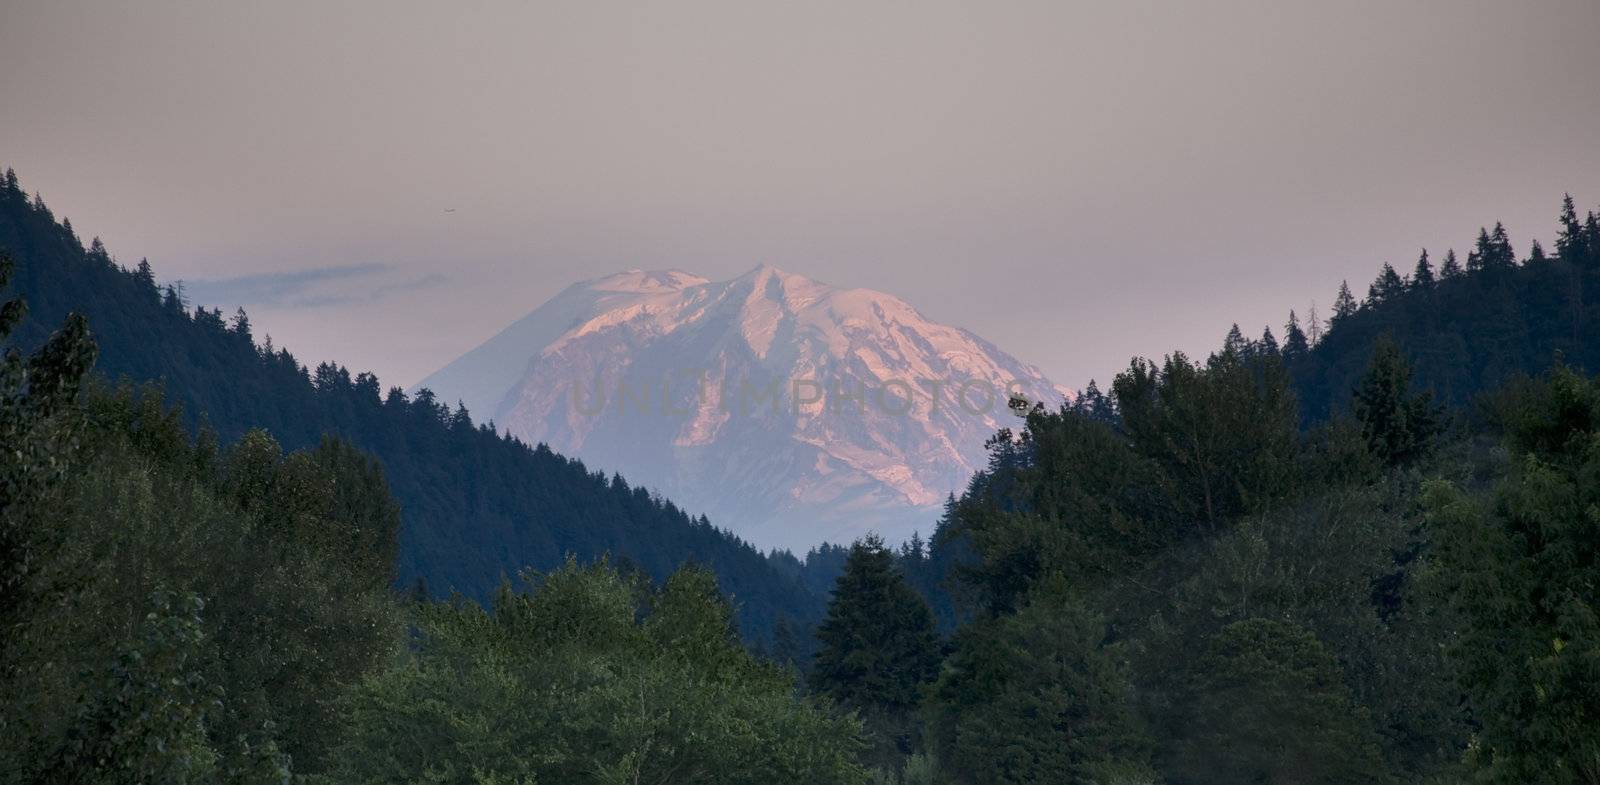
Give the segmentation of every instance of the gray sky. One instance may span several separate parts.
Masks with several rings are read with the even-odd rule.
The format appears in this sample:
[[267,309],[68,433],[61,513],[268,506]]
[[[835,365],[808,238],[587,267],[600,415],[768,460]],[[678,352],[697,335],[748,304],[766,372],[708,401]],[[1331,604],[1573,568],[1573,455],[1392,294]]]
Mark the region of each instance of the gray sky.
[[242,299],[256,325],[309,363],[331,358],[406,385],[460,354],[573,281],[626,268],[678,267],[719,279],[764,262],[829,282],[900,294],[931,317],[970,328],[1070,386],[1111,375],[1133,355],[1214,348],[1233,320],[1253,333],[1316,300],[1324,314],[1341,277],[1362,291],[1385,259],[1407,271],[1420,248],[1465,247],[1482,224],[1505,219],[1520,252],[1535,235],[1549,245],[1561,193],[1600,205],[1600,4],[1594,0],[1311,2],[757,2],[105,2],[0,0],[0,158],[85,236],[99,235],[125,263],[148,255],[161,277],[190,279],[197,297]]

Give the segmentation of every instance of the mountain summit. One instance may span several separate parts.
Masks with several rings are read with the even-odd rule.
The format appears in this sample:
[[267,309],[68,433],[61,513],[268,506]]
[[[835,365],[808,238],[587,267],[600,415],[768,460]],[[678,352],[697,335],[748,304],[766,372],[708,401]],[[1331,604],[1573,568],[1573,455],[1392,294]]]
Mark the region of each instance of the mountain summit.
[[1054,405],[1067,393],[1037,371],[966,330],[932,322],[903,300],[872,290],[838,288],[763,264],[732,280],[715,282],[681,271],[629,271],[576,284],[420,383],[447,401],[461,399],[479,419],[490,419],[519,437],[612,468],[764,547],[805,548],[824,540],[845,541],[873,529],[891,540],[931,529],[946,495],[960,490],[985,460],[984,440],[1009,420],[1008,399],[1016,395]]

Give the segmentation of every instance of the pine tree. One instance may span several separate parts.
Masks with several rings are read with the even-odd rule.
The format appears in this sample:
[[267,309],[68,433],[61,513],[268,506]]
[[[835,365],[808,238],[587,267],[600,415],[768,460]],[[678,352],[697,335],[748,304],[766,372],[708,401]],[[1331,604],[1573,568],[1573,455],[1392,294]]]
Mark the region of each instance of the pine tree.
[[1433,438],[1440,430],[1440,416],[1427,393],[1413,395],[1410,390],[1411,370],[1392,338],[1384,335],[1376,344],[1372,361],[1353,396],[1353,409],[1371,452],[1390,466],[1403,465],[1423,455],[1429,448]]
[[1459,262],[1456,253],[1453,249],[1449,249],[1440,270],[1440,280],[1448,280],[1457,278],[1464,274],[1463,268]]
[[1516,256],[1506,229],[1502,222],[1497,222],[1490,236],[1489,254],[1485,262],[1496,269],[1510,268],[1516,266]]
[[1530,251],[1527,263],[1531,265],[1537,265],[1547,262],[1548,258],[1540,242],[1536,239],[1531,242]]
[[1423,249],[1410,280],[1411,288],[1418,290],[1427,290],[1432,289],[1436,282],[1434,273],[1427,250]]
[[1564,196],[1561,213],[1559,219],[1561,226],[1556,245],[1558,258],[1570,264],[1578,264],[1584,257],[1587,249],[1582,227],[1579,222],[1573,198],[1569,193]]
[[1306,356],[1309,352],[1309,346],[1305,335],[1300,326],[1297,315],[1291,310],[1286,328],[1286,335],[1283,347],[1283,355],[1285,360],[1292,363]]
[[1584,242],[1586,263],[1590,265],[1600,263],[1600,214],[1592,211],[1587,214],[1584,229]]
[[1354,315],[1358,311],[1358,306],[1348,285],[1348,281],[1343,281],[1336,296],[1333,308],[1333,315],[1329,321],[1330,328],[1341,321]]
[[250,322],[247,313],[243,307],[238,307],[231,323],[230,328],[232,333],[236,336],[246,341],[253,341]]
[[1378,278],[1370,285],[1367,303],[1369,305],[1376,305],[1394,299],[1404,291],[1405,284],[1390,263],[1385,262],[1382,267]]
[[1273,334],[1269,325],[1264,330],[1258,345],[1261,354],[1272,356],[1279,355],[1281,352],[1279,344],[1276,338]]
[[1491,243],[1487,229],[1480,227],[1480,232],[1474,243],[1474,248],[1469,251],[1465,267],[1467,273],[1481,273],[1486,267],[1488,258],[1490,254],[1490,247]]
[[153,298],[160,299],[160,293],[156,285],[153,269],[146,258],[142,258],[135,269],[134,277],[140,288]]
[[935,677],[941,657],[931,610],[906,581],[895,564],[893,554],[875,534],[854,542],[834,589],[826,618],[815,632],[819,645],[808,681],[815,692],[829,696],[845,708],[859,711],[879,739],[877,757],[886,762],[912,751],[914,712],[919,704],[921,687]]
[[1308,341],[1310,346],[1315,347],[1320,343],[1323,336],[1324,328],[1323,322],[1320,320],[1315,301],[1313,299],[1308,312]]
[[1244,338],[1238,324],[1234,323],[1226,335],[1223,344],[1223,352],[1237,356],[1244,356],[1250,353],[1250,343]]

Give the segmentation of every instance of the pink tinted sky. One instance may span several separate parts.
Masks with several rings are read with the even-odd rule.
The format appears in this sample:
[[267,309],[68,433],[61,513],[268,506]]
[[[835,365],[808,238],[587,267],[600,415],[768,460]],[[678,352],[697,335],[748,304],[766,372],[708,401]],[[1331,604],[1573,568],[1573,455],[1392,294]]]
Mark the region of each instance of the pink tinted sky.
[[257,326],[310,362],[332,358],[404,385],[416,381],[574,281],[626,268],[681,268],[722,279],[763,261],[828,282],[900,294],[933,318],[971,328],[1067,385],[1110,376],[1134,354],[1210,350],[1234,320],[1253,333],[1315,300],[1325,308],[1341,278],[1362,290],[1385,259],[1408,270],[1420,248],[1465,247],[1481,224],[1505,219],[1521,251],[1533,235],[1549,241],[1561,193],[1600,205],[1600,2],[1562,2],[941,2],[285,2],[242,4],[0,1],[0,161],[125,262],[148,256],[164,279],[184,278],[215,305],[247,305]]

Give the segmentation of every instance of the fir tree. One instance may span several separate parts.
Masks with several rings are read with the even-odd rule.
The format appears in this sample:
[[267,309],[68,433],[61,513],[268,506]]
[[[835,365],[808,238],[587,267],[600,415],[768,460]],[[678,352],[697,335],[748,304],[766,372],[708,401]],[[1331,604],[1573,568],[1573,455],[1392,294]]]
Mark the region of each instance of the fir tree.
[[1399,296],[1405,290],[1405,284],[1390,263],[1385,262],[1382,266],[1378,278],[1370,285],[1367,304],[1374,305],[1389,301]]
[[1531,265],[1537,265],[1547,262],[1548,258],[1540,242],[1535,238],[1531,243],[1529,256],[1526,262]]
[[135,269],[134,277],[140,288],[145,291],[151,296],[159,299],[160,293],[157,288],[153,270],[147,258],[142,258]]
[[1593,265],[1600,261],[1600,214],[1592,211],[1587,214],[1584,232],[1587,264]]
[[1413,395],[1410,390],[1411,370],[1393,339],[1385,336],[1378,341],[1368,370],[1354,393],[1353,409],[1371,452],[1390,466],[1407,464],[1424,454],[1440,429],[1439,415],[1427,393]]
[[1271,331],[1270,326],[1265,327],[1261,338],[1258,344],[1260,353],[1265,355],[1272,356],[1279,355],[1281,351],[1278,341]]
[[1336,296],[1333,308],[1333,315],[1328,323],[1330,327],[1355,314],[1359,308],[1348,285],[1348,281],[1343,281]]
[[1467,273],[1479,273],[1486,269],[1491,243],[1487,229],[1480,226],[1480,232],[1474,243],[1474,248],[1469,251],[1465,267]]
[[1223,353],[1235,356],[1246,356],[1250,351],[1250,344],[1243,336],[1238,324],[1234,323],[1226,335],[1223,344]]
[[243,307],[238,307],[230,325],[230,331],[236,336],[247,342],[253,342],[250,321],[248,315]]
[[1283,347],[1283,355],[1286,360],[1292,363],[1306,356],[1309,352],[1309,347],[1307,339],[1300,326],[1296,313],[1291,309],[1286,327],[1285,339]]
[[834,589],[826,618],[817,630],[818,649],[809,678],[811,689],[861,713],[880,740],[879,754],[884,761],[911,752],[913,714],[919,703],[922,686],[936,676],[940,655],[932,615],[925,601],[909,586],[895,564],[894,555],[875,534],[854,542]]
[[1497,222],[1490,236],[1490,242],[1486,259],[1486,264],[1497,269],[1504,269],[1516,266],[1516,258],[1506,229],[1502,222]]
[[1448,280],[1457,278],[1464,274],[1463,268],[1459,262],[1456,253],[1453,249],[1449,249],[1443,262],[1440,269],[1440,280]]
[[1419,290],[1431,290],[1436,282],[1433,268],[1427,250],[1423,249],[1410,279],[1411,288]]
[[1571,264],[1577,264],[1584,258],[1587,244],[1584,237],[1583,227],[1579,222],[1573,198],[1569,193],[1564,196],[1559,220],[1561,228],[1557,238],[1556,248],[1558,257]]

